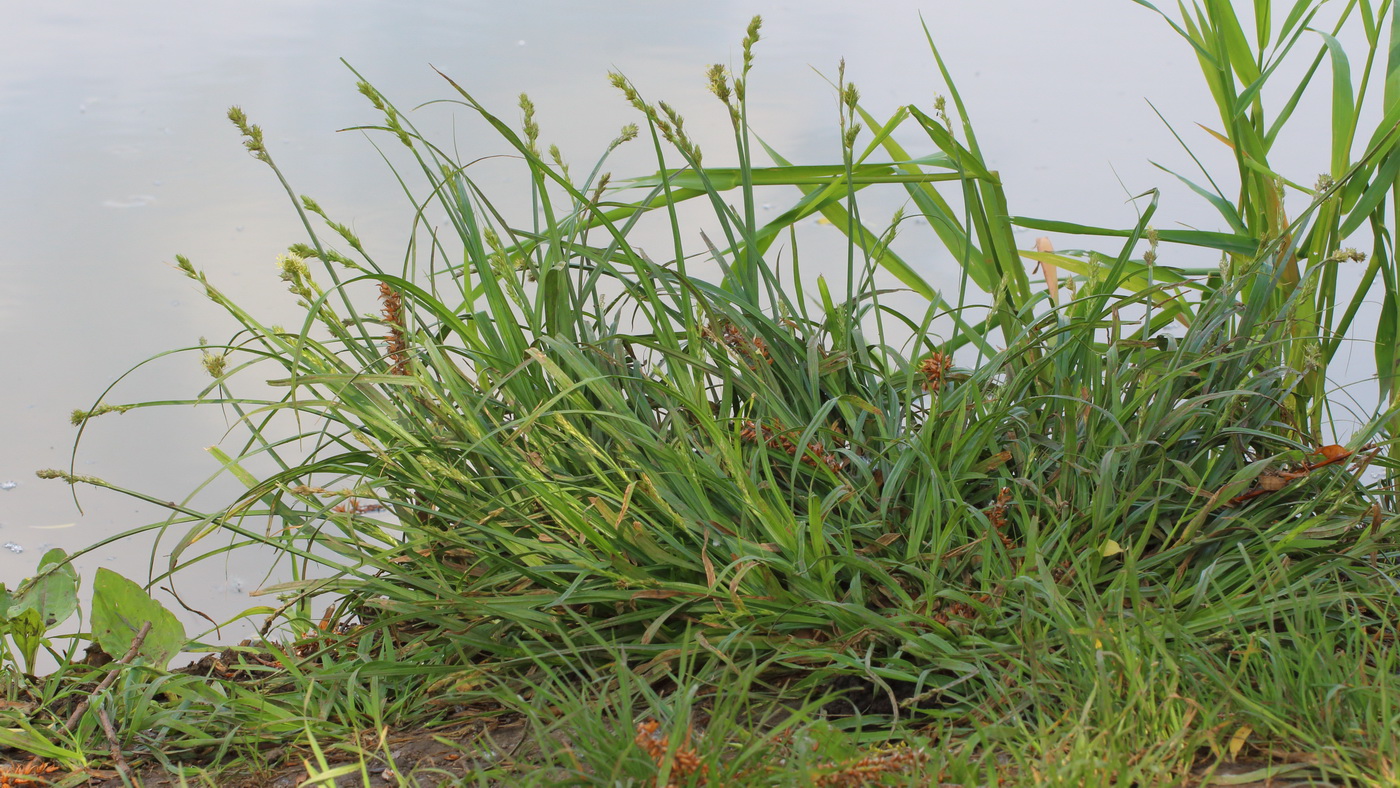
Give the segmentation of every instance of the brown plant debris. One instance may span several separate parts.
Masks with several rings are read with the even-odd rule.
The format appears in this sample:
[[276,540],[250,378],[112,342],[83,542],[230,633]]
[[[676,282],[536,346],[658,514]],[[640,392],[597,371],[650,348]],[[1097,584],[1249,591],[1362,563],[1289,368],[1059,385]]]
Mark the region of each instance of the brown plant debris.
[[[1327,466],[1347,461],[1356,453],[1342,446],[1333,444],[1324,446],[1306,456],[1310,457],[1319,456],[1323,459],[1318,462],[1305,461],[1295,470],[1273,470],[1262,474],[1256,479],[1252,489],[1229,500],[1225,506],[1236,506],[1263,495],[1280,491],[1296,480],[1305,478],[1314,471]],[[1375,456],[1374,452],[1358,463],[1357,472]],[[1376,448],[1369,444],[1356,451],[1367,452]]]

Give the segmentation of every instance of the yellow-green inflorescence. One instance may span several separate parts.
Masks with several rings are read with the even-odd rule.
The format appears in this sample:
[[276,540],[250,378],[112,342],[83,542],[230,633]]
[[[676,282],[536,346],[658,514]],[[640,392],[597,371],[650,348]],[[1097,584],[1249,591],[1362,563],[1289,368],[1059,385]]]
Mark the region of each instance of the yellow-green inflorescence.
[[74,409],[70,416],[71,423],[75,426],[80,426],[90,419],[102,415],[113,412],[122,413],[135,407],[134,405],[113,405],[101,404],[90,410]]

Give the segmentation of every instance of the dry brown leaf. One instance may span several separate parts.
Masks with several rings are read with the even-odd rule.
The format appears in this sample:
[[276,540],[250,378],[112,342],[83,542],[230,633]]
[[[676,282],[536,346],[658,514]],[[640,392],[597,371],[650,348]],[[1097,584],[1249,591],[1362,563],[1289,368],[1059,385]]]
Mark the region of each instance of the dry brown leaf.
[[[1059,299],[1058,267],[1053,263],[1041,261],[1040,264],[1052,302],[1058,305]],[[1049,253],[1054,253],[1053,244],[1049,237],[1041,237],[1036,239],[1035,246],[1036,252]]]

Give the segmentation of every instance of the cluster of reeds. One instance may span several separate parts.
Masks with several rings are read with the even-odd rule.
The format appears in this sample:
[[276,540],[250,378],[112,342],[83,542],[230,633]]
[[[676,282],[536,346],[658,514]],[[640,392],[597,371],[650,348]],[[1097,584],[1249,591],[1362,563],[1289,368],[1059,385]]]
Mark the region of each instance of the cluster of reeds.
[[[1364,222],[1383,230],[1400,132],[1385,124],[1356,152],[1354,112],[1341,113],[1332,172],[1302,213],[1282,221],[1278,190],[1297,186],[1259,172],[1274,130],[1260,127],[1258,82],[1274,73],[1267,35],[1296,47],[1319,4],[1306,2],[1249,50],[1226,4],[1210,3],[1182,24],[1201,55],[1245,174],[1238,202],[1201,188],[1227,219],[1228,231],[1154,230],[1155,196],[1132,228],[1105,229],[1011,215],[999,176],[988,167],[956,90],[927,109],[907,105],[881,123],[841,78],[842,160],[831,165],[754,164],[744,88],[759,25],[750,26],[742,74],[710,73],[735,128],[737,167],[706,167],[677,110],[615,77],[659,160],[655,176],[606,180],[606,156],[582,182],[539,153],[537,124],[518,131],[449,79],[459,106],[480,117],[518,158],[539,225],[512,223],[464,167],[368,84],[361,86],[451,228],[415,243],[402,270],[382,267],[343,224],[294,246],[283,271],[311,315],[300,334],[275,330],[226,300],[186,261],[181,266],[245,327],[201,402],[229,407],[252,432],[241,453],[215,455],[248,491],[214,512],[172,505],[189,532],[168,548],[170,574],[211,555],[194,547],[215,532],[276,548],[297,566],[292,578],[262,590],[286,598],[273,617],[299,633],[313,629],[310,600],[332,594],[336,609],[317,632],[348,631],[342,648],[374,655],[354,675],[393,677],[393,658],[422,654],[489,673],[608,659],[659,671],[691,647],[728,671],[739,663],[781,667],[796,693],[822,689],[839,675],[870,691],[861,713],[975,719],[990,707],[1011,720],[1044,691],[1031,674],[1079,677],[1130,686],[1159,644],[1132,641],[1149,622],[1174,642],[1212,642],[1190,669],[1225,676],[1218,654],[1309,617],[1348,616],[1383,631],[1397,551],[1393,488],[1362,479],[1355,448],[1375,442],[1369,461],[1390,470],[1386,417],[1366,421],[1330,461],[1261,496],[1271,468],[1294,467],[1323,444],[1324,371],[1365,292],[1340,310],[1338,245]],[[895,229],[876,233],[861,223],[858,190],[900,188],[965,274],[954,299],[899,254]],[[779,286],[776,246],[816,215],[845,233],[844,294],[820,279]],[[1017,250],[1014,227],[1113,238],[1107,251]],[[833,765],[827,785],[843,785],[914,762],[909,750]],[[639,726],[635,742],[679,776],[703,774],[687,750]],[[1200,272],[1166,265],[1172,243],[1219,249],[1223,267]],[[928,299],[924,314],[895,314],[879,301],[886,274]],[[673,209],[694,198],[713,206],[718,242],[695,238]],[[669,222],[670,250],[643,254],[632,232],[649,215]],[[792,207],[761,223],[758,193],[781,186],[801,193]],[[1029,280],[1027,259],[1074,279],[1073,298]],[[1389,232],[1378,231],[1369,265],[1393,287]],[[259,129],[233,112],[250,152],[276,168]],[[911,125],[937,152],[914,158],[895,140]],[[379,318],[352,303],[360,281],[378,284]],[[281,397],[234,391],[241,374],[272,381]],[[303,219],[325,214],[317,203],[289,192]],[[415,255],[462,262],[424,275]],[[317,286],[303,266],[320,261],[330,286]],[[361,492],[332,504],[322,496],[334,488]],[[1101,656],[1112,636],[1120,640],[1118,661]],[[1343,70],[1330,41],[1319,54]],[[697,240],[714,266],[696,262]]]
[[[360,257],[354,262],[316,235],[283,260],[283,273],[329,337],[273,333],[238,310],[287,397],[261,402],[227,393],[228,374],[208,398],[237,408],[294,413],[315,428],[312,454],[256,481],[238,502],[199,521],[237,533],[250,515],[282,522],[273,541],[304,565],[281,594],[341,593],[339,616],[384,628],[439,626],[477,659],[505,658],[514,639],[604,631],[654,657],[698,623],[736,647],[781,650],[787,633],[817,630],[832,645],[863,632],[865,671],[918,688],[966,660],[969,637],[993,650],[1015,649],[1007,623],[1045,601],[1006,589],[1069,564],[1084,600],[1139,596],[1151,584],[1206,628],[1229,608],[1264,610],[1263,600],[1317,581],[1333,570],[1320,556],[1382,553],[1389,529],[1358,531],[1345,525],[1377,503],[1343,462],[1243,509],[1224,506],[1254,484],[1266,460],[1317,445],[1296,416],[1312,368],[1294,365],[1299,298],[1279,303],[1278,239],[1254,263],[1233,262],[1229,278],[1197,278],[1137,259],[1142,244],[1209,241],[1205,234],[1154,232],[1150,205],[1117,252],[1090,255],[1093,271],[1052,252],[1024,252],[1063,271],[1085,271],[1074,298],[1057,302],[1029,288],[998,178],[984,166],[968,122],[903,107],[888,124],[861,116],[875,140],[834,167],[753,166],[740,112],[738,168],[703,168],[692,142],[661,155],[662,175],[617,183],[607,208],[594,204],[594,178],[578,184],[536,151],[538,130],[519,135],[454,84],[462,103],[498,129],[520,157],[540,214],[552,217],[541,235],[505,223],[464,169],[419,137],[405,116],[371,90],[456,231],[460,249],[434,254],[465,263],[420,281],[382,270],[343,225],[329,223]],[[885,181],[899,185],[964,262],[968,283],[997,293],[979,329],[930,288],[926,314],[895,318],[878,306],[877,267],[926,290],[885,241],[856,222],[855,188]],[[851,268],[844,300],[820,283],[821,305],[776,288],[768,250],[784,227],[819,213],[845,230]],[[674,256],[658,260],[635,249],[628,232],[647,211],[694,197],[711,198],[724,242],[709,255],[726,263],[711,276],[687,262],[686,229],[673,223]],[[794,185],[806,196],[772,223],[726,209],[722,192]],[[956,636],[932,604],[951,587],[1003,609]],[[682,128],[674,111],[623,86],[659,147]],[[1261,587],[1235,554],[1264,548],[1291,566],[1284,587]],[[917,161],[904,155],[890,132],[911,117],[941,152]],[[380,319],[356,318],[348,286],[363,278],[379,285]],[[228,459],[230,469],[286,445],[258,426],[245,456]],[[891,318],[915,329],[909,353],[865,338],[887,334]],[[327,505],[309,489],[375,490],[376,499]],[[983,348],[980,362],[947,386],[956,347]],[[855,654],[833,652],[803,664],[841,670]],[[944,343],[926,331],[938,318],[951,318],[959,331]],[[317,286],[305,266],[321,260],[333,287]],[[1187,592],[1206,574],[1215,605]],[[418,326],[410,365],[405,321],[410,309]],[[1168,321],[1186,325],[1167,345],[1160,332]],[[296,200],[299,211],[324,213],[312,199]],[[238,116],[250,145],[260,146],[246,118]],[[172,565],[184,561],[189,539],[173,550]],[[502,255],[523,263],[506,269],[491,262]],[[387,358],[390,377],[371,374]]]

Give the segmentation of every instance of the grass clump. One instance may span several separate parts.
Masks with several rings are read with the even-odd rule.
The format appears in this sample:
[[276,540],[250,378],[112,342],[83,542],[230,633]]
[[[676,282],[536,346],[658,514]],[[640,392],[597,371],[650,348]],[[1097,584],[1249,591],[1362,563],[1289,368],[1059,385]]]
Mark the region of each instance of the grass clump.
[[[1350,321],[1319,323],[1337,300],[1337,247],[1364,220],[1386,227],[1377,165],[1393,156],[1393,139],[1382,132],[1286,225],[1252,208],[1262,182],[1246,181],[1226,233],[1154,229],[1155,196],[1134,227],[1115,231],[1010,216],[999,176],[987,167],[955,89],[928,112],[909,106],[880,124],[840,74],[840,163],[754,167],[745,101],[760,23],[753,21],[738,74],[716,66],[706,76],[734,126],[736,167],[707,167],[678,110],[611,77],[640,118],[611,145],[650,141],[660,168],[655,175],[614,182],[603,160],[577,180],[555,148],[544,154],[528,97],[519,131],[450,81],[457,105],[480,115],[513,150],[532,196],[532,222],[511,222],[461,164],[365,81],[359,84],[416,176],[414,241],[401,265],[382,266],[348,227],[287,187],[309,235],[278,260],[279,274],[306,310],[300,327],[273,328],[229,300],[186,258],[178,267],[243,326],[228,343],[195,347],[214,381],[195,401],[225,407],[248,432],[238,451],[211,450],[247,493],[211,512],[171,503],[169,577],[242,544],[271,545],[289,562],[263,637],[174,674],[139,662],[64,670],[11,688],[36,705],[30,721],[0,742],[76,768],[138,755],[170,770],[245,769],[291,757],[314,783],[346,778],[524,784],[1148,784],[1189,782],[1238,760],[1262,772],[1361,781],[1391,773],[1396,513],[1389,483],[1364,483],[1362,468],[1393,468],[1386,413],[1337,444],[1321,427],[1327,393],[1318,376]],[[898,223],[877,234],[863,224],[856,193],[868,187],[902,188],[964,271],[955,297],[938,290],[896,251]],[[845,232],[845,275],[807,279],[797,262],[798,221],[820,215]],[[1206,65],[1245,57],[1230,9],[1210,3],[1182,24]],[[1109,252],[1017,251],[1015,225],[1120,238]],[[102,671],[123,670],[98,703],[119,725],[54,725],[67,703]],[[1157,260],[1163,243],[1213,247],[1224,255],[1219,270],[1172,269]],[[771,222],[756,220],[756,192],[795,185],[803,197]],[[415,725],[442,748],[407,765],[390,731]],[[236,108],[229,113],[253,156],[281,175],[258,127]],[[884,303],[888,276],[928,299],[923,314],[903,314]],[[689,231],[678,207],[694,198],[711,206],[713,232]],[[913,159],[893,138],[909,122],[939,151]],[[671,250],[646,254],[635,239],[658,217]],[[448,217],[448,232],[426,226],[430,203]],[[1041,263],[1046,282],[1031,282],[1022,256]],[[231,546],[197,552],[215,534],[232,535]],[[791,273],[778,268],[778,242],[792,250]],[[1278,34],[1296,44],[1296,13]],[[519,733],[509,754],[490,742]]]

